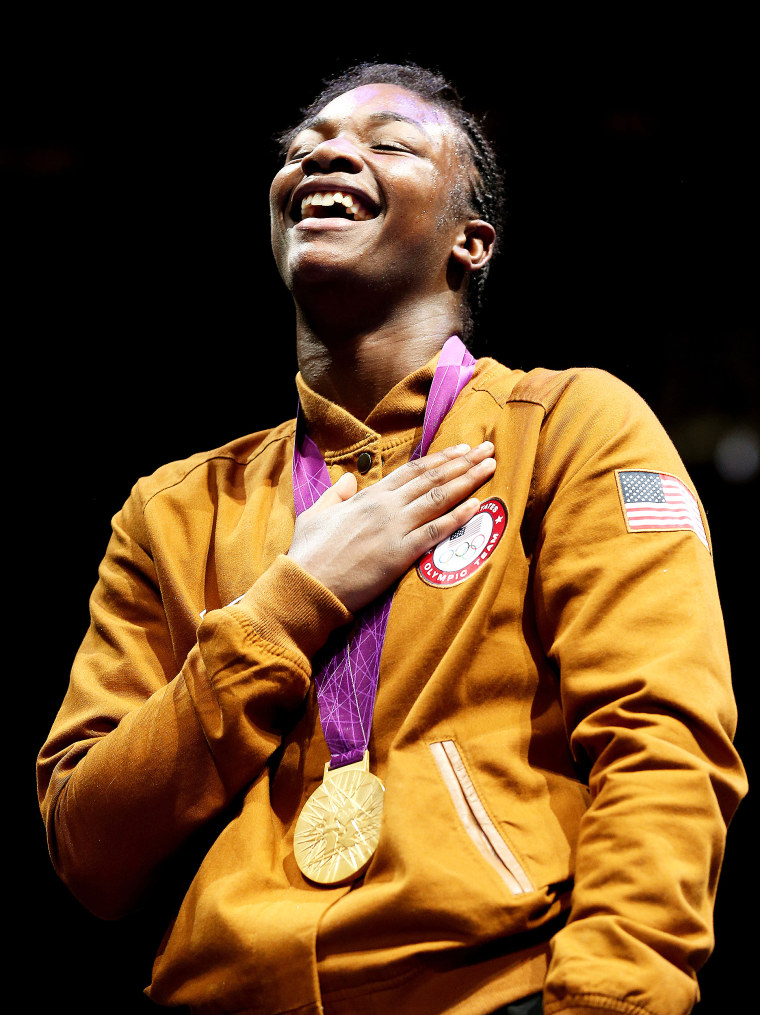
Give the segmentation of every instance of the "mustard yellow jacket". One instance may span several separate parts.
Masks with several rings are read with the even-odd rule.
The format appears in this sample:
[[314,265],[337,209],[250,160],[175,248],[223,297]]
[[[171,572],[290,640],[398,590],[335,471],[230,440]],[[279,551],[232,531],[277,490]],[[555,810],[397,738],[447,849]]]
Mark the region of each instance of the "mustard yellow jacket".
[[[380,845],[362,882],[329,890],[304,880],[293,859],[294,823],[329,759],[310,683],[312,656],[350,616],[332,594],[286,557],[294,522],[291,473],[294,421],[162,468],[136,484],[114,527],[91,604],[92,623],[76,658],[67,695],[39,759],[39,792],[55,869],[84,904],[101,917],[114,918],[138,904],[192,833],[206,825],[215,833],[155,960],[150,996],[161,1004],[187,1004],[200,1012],[403,1015],[480,1015],[543,987],[546,1015],[610,1010],[633,1015],[684,1015],[697,997],[695,973],[712,947],[711,913],[727,823],[746,784],[731,742],[735,719],[726,648],[706,527],[633,532],[621,484],[627,473],[654,471],[691,484],[669,439],[643,402],[625,385],[599,370],[515,372],[485,358],[441,427],[433,447],[494,441],[497,473],[478,495],[505,507],[503,532],[480,564],[451,578],[430,560],[406,573],[395,595],[383,653],[370,749],[371,767],[387,787]],[[406,462],[419,437],[434,362],[396,386],[363,423],[298,383],[306,419],[334,480],[368,450],[373,466],[358,478],[361,489]]]

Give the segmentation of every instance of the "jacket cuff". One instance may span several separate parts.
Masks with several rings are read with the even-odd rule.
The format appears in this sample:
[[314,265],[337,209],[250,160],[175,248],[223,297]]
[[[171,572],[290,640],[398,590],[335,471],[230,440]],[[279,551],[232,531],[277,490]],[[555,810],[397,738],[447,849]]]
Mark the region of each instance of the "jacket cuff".
[[617,1015],[653,1015],[650,1009],[637,1004],[618,999],[607,995],[593,993],[568,998],[563,1002],[545,1003],[544,1011],[546,1015],[602,1015],[602,1013],[617,1013]]
[[286,652],[302,654],[310,662],[334,630],[352,621],[354,616],[331,592],[294,561],[285,555],[279,555],[239,602],[227,609],[243,627],[257,637]]

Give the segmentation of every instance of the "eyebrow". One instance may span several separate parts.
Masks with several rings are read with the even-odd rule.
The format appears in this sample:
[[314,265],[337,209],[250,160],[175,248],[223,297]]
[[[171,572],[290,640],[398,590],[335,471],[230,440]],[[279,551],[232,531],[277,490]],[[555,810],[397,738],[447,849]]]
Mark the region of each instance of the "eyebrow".
[[[388,110],[386,111],[379,111],[369,114],[367,118],[370,123],[383,123],[397,121],[408,123],[419,129],[422,133],[427,135],[427,131],[422,122],[398,112]],[[304,130],[318,130],[329,125],[333,122],[327,117],[318,116],[304,123],[298,128],[297,134]]]

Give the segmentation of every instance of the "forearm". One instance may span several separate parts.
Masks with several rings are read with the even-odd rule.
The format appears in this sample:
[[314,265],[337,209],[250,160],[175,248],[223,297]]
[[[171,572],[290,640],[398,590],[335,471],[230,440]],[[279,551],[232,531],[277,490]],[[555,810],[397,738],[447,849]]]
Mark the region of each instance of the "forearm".
[[699,555],[708,556],[694,535],[674,537],[674,552],[638,568],[638,586],[632,594],[614,591],[626,585],[623,571],[610,567],[577,602],[577,612],[565,607],[564,633],[553,642],[560,664],[564,708],[574,755],[590,768],[591,805],[581,824],[572,908],[568,925],[555,937],[546,991],[546,1012],[564,1012],[580,1002],[603,1010],[614,1002],[619,1012],[680,1015],[691,1010],[696,994],[696,973],[713,949],[712,912],[728,822],[745,788],[743,771],[730,741],[735,721],[719,607],[709,575],[699,576]]
[[611,747],[598,766],[605,774],[593,778],[595,798],[581,825],[571,912],[567,925],[555,936],[546,988],[546,1012],[574,1011],[574,1005],[585,1005],[592,1010],[614,1010],[633,1015],[649,1012],[673,1015],[690,1011],[696,997],[696,973],[713,949],[712,912],[725,839],[727,815],[720,814],[719,798],[731,809],[734,798],[743,792],[737,772],[717,791],[708,765],[697,764],[693,753],[671,741],[647,744],[648,735],[621,736],[619,749]]
[[[42,811],[47,824],[51,855],[59,875],[86,906],[102,917],[118,917],[139,899],[156,867],[196,829],[222,810],[237,792],[260,774],[309,688],[310,658],[333,628],[351,617],[338,602],[295,564],[280,557],[237,606],[209,613],[199,625],[198,639],[177,676],[147,695],[149,658],[137,639],[126,663],[122,653],[109,671],[105,649],[90,650],[87,638],[72,678],[79,683],[67,699],[40,759]],[[85,687],[91,702],[82,705]],[[113,687],[121,688],[115,705]]]
[[180,845],[191,831],[223,807],[228,796],[207,744],[188,690],[183,673],[127,715],[106,735],[75,744],[56,769],[43,802],[50,852],[56,871],[80,902],[101,918],[116,918],[131,908],[142,895],[155,868]]

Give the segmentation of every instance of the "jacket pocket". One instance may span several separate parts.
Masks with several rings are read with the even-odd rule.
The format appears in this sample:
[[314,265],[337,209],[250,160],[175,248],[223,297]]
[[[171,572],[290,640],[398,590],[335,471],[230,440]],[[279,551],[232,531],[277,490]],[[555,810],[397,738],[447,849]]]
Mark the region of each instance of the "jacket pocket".
[[503,839],[485,809],[476,791],[454,741],[449,740],[428,744],[465,830],[480,853],[502,879],[514,895],[534,891],[533,885],[515,856]]

